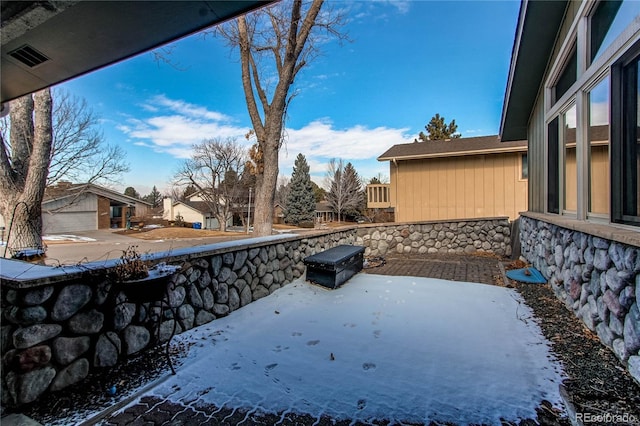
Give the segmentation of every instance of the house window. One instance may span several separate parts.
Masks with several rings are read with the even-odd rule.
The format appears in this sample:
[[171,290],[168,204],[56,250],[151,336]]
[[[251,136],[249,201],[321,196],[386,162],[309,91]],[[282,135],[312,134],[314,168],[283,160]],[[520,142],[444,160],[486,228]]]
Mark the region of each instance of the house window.
[[612,173],[612,222],[640,225],[640,197],[639,193],[640,185],[640,154],[638,125],[640,124],[640,102],[638,98],[640,82],[639,69],[640,57],[639,53],[640,49],[637,44],[630,61],[627,55],[612,67],[612,155],[612,162],[615,166]]
[[521,180],[527,180],[528,178],[528,157],[527,153],[525,153],[521,155]]
[[567,62],[564,66],[563,70],[559,76],[554,88],[554,103],[561,98],[576,81],[577,79],[577,51],[575,45],[574,46],[571,53],[568,58]]
[[111,209],[111,217],[113,218],[117,218],[122,217],[122,207],[120,206],[112,206]]
[[563,155],[563,201],[563,209],[572,212],[576,212],[577,208],[577,158],[576,153],[577,141],[576,122],[577,118],[576,113],[576,106],[574,103],[563,115],[563,124],[562,141],[564,150]]
[[636,0],[608,0],[599,2],[590,18],[590,29],[589,33],[590,39],[589,45],[590,51],[590,61],[592,62],[600,56],[613,41],[633,20],[640,12],[640,3]]
[[591,220],[640,226],[640,112],[640,18],[640,1],[628,0],[583,2],[578,13],[563,24],[567,37],[556,41],[563,50],[557,53],[546,82],[545,116],[547,143],[546,208],[548,213],[569,214],[579,220]]
[[609,114],[610,104],[609,100],[610,78],[608,76],[588,92],[589,106],[589,121],[588,130],[589,152],[589,205],[588,212],[596,214],[609,214],[610,177],[609,156]]
[[548,125],[547,168],[547,208],[548,212],[559,214],[559,117],[555,117]]

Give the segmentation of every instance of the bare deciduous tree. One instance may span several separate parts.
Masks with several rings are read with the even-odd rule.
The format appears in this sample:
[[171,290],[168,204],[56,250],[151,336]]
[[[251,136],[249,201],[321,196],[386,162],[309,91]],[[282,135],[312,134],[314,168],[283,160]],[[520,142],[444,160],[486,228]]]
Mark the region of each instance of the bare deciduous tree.
[[286,176],[281,175],[278,179],[276,192],[275,197],[275,203],[279,205],[284,208],[286,207],[287,200],[290,190],[290,178]]
[[[50,89],[45,89],[33,95],[27,95],[12,102],[10,116],[11,125],[10,140],[6,140],[6,132],[2,131],[2,148],[0,152],[0,212],[9,226],[22,231],[10,233],[6,247],[18,248],[42,248],[42,224],[41,205],[46,184],[53,143],[52,126],[52,101]],[[15,254],[8,251],[9,256]]]
[[174,176],[174,185],[185,188],[192,186],[198,190],[198,194],[219,222],[221,231],[226,231],[226,225],[231,216],[234,206],[243,195],[241,181],[238,177],[243,174],[245,164],[247,160],[245,148],[234,139],[230,138],[224,140],[218,139],[206,140],[199,144],[193,146],[193,153],[191,158],[184,161]]
[[351,163],[345,165],[342,159],[333,159],[329,162],[326,180],[326,185],[329,189],[325,199],[338,215],[338,221],[341,221],[344,212],[351,210],[357,210],[361,206],[363,195],[360,181]]
[[52,95],[54,103],[53,114],[53,144],[47,186],[54,184],[61,180],[76,182],[107,184],[117,182],[121,174],[129,171],[129,167],[125,160],[125,154],[121,147],[107,144],[100,129],[99,119],[87,104],[85,99],[76,97],[63,90],[54,90]]
[[258,235],[269,235],[272,229],[274,200],[278,175],[278,153],[283,141],[284,123],[288,106],[295,94],[291,88],[300,71],[315,59],[320,52],[320,45],[330,37],[347,38],[337,30],[345,23],[342,12],[335,10],[322,10],[324,0],[314,0],[307,2],[300,0],[293,0],[278,3],[241,17],[216,29],[233,48],[239,48],[243,88],[256,142],[250,155],[255,165],[256,187],[254,232]]
[[[119,146],[107,146],[102,135],[97,129],[99,122],[84,100],[71,96],[64,91],[46,89],[34,95],[29,95],[11,102],[9,118],[4,118],[1,123],[0,133],[2,140],[2,149],[0,155],[0,200],[0,211],[10,229],[21,231],[12,233],[13,237],[21,240],[9,241],[8,247],[40,247],[42,230],[41,205],[46,186],[65,180],[87,183],[104,183],[115,182],[120,174],[129,170],[124,153]],[[23,217],[19,210],[29,210],[29,218]],[[83,193],[78,191],[73,199],[69,199],[70,204]],[[18,203],[26,209],[16,209]],[[43,173],[44,181],[39,180]],[[42,156],[46,151],[46,158]]]

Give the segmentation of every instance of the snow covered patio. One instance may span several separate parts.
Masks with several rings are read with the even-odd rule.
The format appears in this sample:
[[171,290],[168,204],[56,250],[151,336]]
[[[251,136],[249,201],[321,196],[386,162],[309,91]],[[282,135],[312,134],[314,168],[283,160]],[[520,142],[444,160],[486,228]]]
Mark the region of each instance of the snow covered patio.
[[560,407],[559,385],[562,373],[559,365],[550,354],[548,343],[531,317],[531,312],[514,290],[489,285],[422,278],[358,274],[340,289],[330,291],[299,280],[223,318],[180,335],[175,339],[194,344],[176,375],[142,395],[196,408],[206,405],[271,413],[305,413],[315,417],[369,421],[376,419],[420,423],[439,422],[500,424],[500,418],[510,421],[536,417],[536,409],[544,399]]

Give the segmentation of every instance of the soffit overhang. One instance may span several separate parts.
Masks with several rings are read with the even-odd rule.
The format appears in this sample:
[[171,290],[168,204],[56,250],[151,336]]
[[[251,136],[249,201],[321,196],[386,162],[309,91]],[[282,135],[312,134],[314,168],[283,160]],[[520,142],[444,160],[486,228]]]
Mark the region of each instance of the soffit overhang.
[[238,0],[226,1],[14,1],[2,0],[0,13],[1,21],[0,29],[1,57],[0,69],[1,91],[0,102],[5,102],[115,63],[210,27],[248,12],[273,1]]
[[523,0],[521,6],[511,60],[501,119],[500,136],[503,142],[527,139],[528,127],[529,120],[533,109],[549,63],[561,24],[565,15],[568,2],[564,0],[532,1]]

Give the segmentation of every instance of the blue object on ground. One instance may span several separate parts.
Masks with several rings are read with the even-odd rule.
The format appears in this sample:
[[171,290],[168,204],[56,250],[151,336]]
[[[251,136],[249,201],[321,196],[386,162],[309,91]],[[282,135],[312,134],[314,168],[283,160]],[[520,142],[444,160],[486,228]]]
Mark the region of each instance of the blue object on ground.
[[547,281],[541,273],[535,268],[530,267],[528,268],[510,270],[506,272],[506,276],[510,279],[517,281],[529,283],[546,283]]
[[202,223],[200,222],[194,222],[193,225],[193,229],[201,229],[202,225]]

